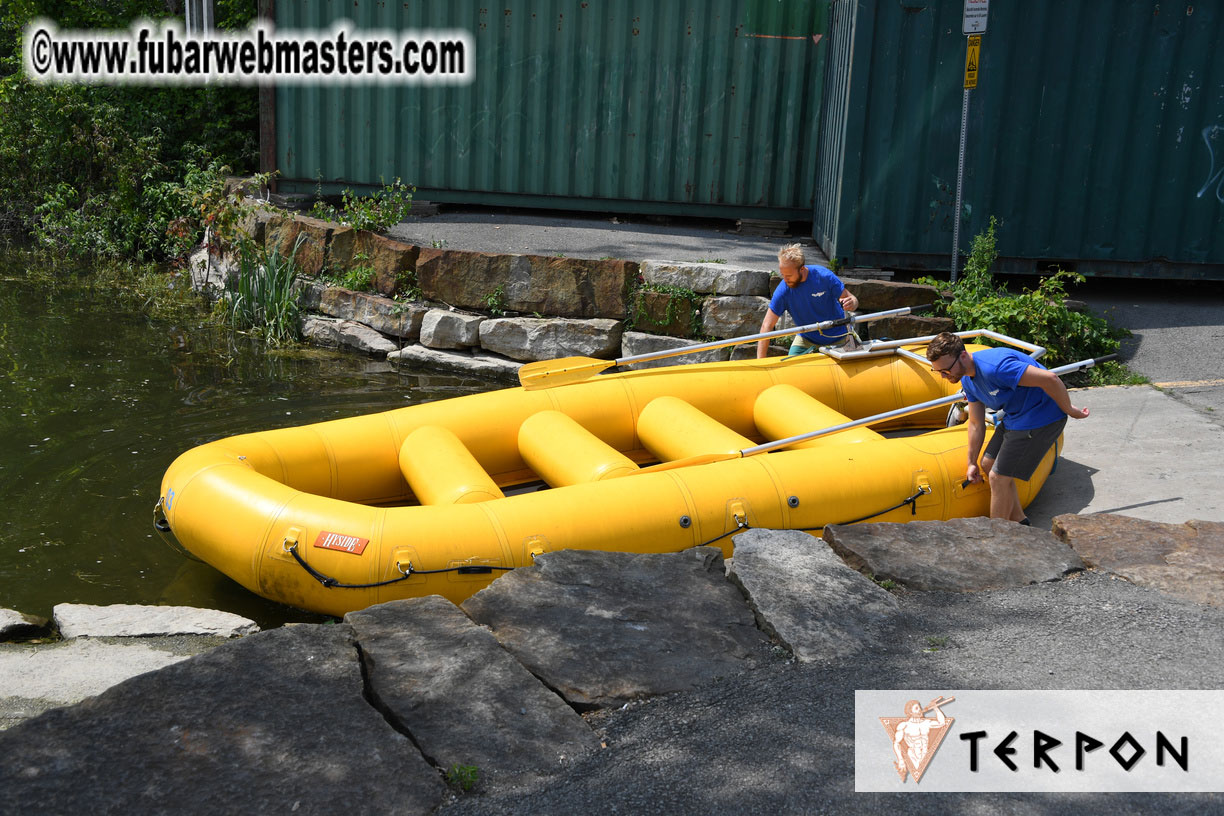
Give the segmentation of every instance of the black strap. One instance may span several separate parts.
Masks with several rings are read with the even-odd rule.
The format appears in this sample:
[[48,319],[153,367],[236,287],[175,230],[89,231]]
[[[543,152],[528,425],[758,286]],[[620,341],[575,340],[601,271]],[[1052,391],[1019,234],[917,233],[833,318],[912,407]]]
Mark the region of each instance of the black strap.
[[444,568],[431,570],[416,570],[409,561],[406,570],[397,563],[397,567],[403,573],[400,577],[383,581],[363,584],[351,584],[341,583],[336,579],[322,574],[308,564],[297,551],[297,543],[288,547],[288,552],[292,554],[297,563],[324,586],[330,588],[353,589],[375,588],[404,581],[415,575],[437,574],[447,572],[456,572],[460,574],[486,574],[496,570],[511,570],[515,567],[476,565]]

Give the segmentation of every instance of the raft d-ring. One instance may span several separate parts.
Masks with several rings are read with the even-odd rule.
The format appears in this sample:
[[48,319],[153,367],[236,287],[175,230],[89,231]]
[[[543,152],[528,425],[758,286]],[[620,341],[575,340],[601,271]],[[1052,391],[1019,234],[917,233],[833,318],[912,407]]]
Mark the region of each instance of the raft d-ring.
[[411,576],[415,570],[411,561],[408,562],[406,571],[398,560],[396,563],[396,569],[404,576]]
[[919,490],[921,494],[926,494],[928,495],[932,493],[932,487],[928,484],[919,484]]
[[291,527],[286,532],[282,542],[282,548],[285,553],[293,553],[296,549],[298,545],[298,540],[301,535],[301,529],[296,527]]
[[738,528],[741,529],[748,527],[748,522],[745,514],[734,513],[733,516]]

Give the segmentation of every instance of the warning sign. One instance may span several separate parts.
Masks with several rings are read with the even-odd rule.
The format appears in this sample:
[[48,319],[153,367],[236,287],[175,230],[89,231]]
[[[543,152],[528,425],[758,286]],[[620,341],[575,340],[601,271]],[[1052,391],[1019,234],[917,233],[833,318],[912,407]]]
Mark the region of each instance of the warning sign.
[[977,85],[979,63],[980,59],[981,35],[972,35],[967,38],[967,52],[965,68],[964,89],[975,89]]
[[965,0],[963,19],[963,34],[967,35],[985,33],[987,26],[989,0]]

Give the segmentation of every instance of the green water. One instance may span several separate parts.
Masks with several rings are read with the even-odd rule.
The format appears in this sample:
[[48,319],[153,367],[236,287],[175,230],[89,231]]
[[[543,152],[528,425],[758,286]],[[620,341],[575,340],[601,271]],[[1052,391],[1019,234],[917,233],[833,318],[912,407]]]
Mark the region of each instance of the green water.
[[378,411],[497,387],[485,381],[437,375],[401,373],[355,353],[312,350],[270,354],[258,343],[208,325],[200,312],[174,321],[147,317],[131,300],[69,284],[33,281],[0,260],[0,606],[49,617],[55,603],[192,605],[226,610],[249,617],[266,626],[317,618],[256,597],[211,568],[173,551],[152,529],[152,513],[163,471],[183,450],[220,437]]

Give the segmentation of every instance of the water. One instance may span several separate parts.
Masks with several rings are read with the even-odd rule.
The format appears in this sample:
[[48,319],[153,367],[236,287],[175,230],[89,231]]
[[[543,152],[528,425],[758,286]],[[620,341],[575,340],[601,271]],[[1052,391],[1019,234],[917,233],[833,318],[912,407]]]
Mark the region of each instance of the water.
[[48,617],[55,603],[192,605],[226,610],[254,619],[264,627],[319,618],[258,598],[216,571],[171,549],[152,529],[152,511],[165,468],[184,450],[219,437],[373,412],[498,387],[482,380],[436,375],[397,373],[389,366],[353,353],[312,350],[268,353],[260,344],[208,325],[201,312],[176,321],[151,319],[116,294],[80,286],[34,281],[0,255],[0,538],[0,606]]

